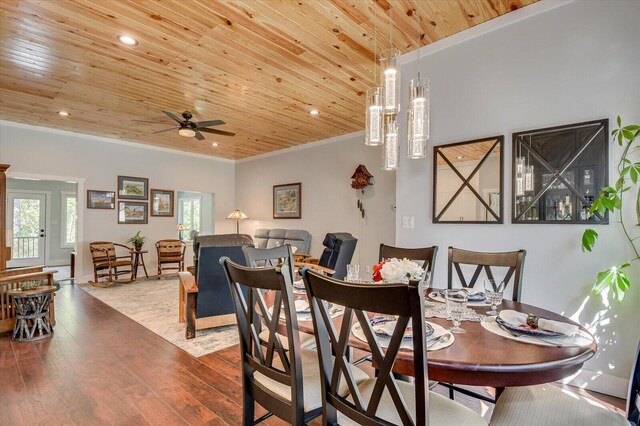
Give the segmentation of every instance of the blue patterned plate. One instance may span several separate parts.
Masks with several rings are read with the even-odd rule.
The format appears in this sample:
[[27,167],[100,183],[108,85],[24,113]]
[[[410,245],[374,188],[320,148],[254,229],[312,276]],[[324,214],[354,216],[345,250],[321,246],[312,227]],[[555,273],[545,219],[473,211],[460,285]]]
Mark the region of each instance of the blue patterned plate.
[[565,336],[564,334],[545,330],[544,329],[536,328],[535,329],[527,325],[515,326],[505,321],[498,316],[495,321],[500,325],[508,329],[517,333],[534,336],[547,337],[556,337]]
[[[378,315],[370,318],[370,322],[373,330],[377,335],[385,337],[392,337],[385,329],[385,325],[391,322],[395,322],[398,320],[394,317]],[[425,329],[426,337],[428,338],[433,335],[434,331],[433,327],[425,321]],[[404,339],[409,339],[413,337],[413,332],[411,327],[409,327],[405,330]]]

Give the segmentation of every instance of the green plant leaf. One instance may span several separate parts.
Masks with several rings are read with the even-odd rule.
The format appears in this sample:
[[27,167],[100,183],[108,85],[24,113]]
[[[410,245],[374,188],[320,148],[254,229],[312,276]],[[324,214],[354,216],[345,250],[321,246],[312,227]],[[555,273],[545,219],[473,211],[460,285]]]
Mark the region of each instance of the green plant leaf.
[[630,140],[630,141],[634,139],[634,132],[627,130],[623,129],[622,132],[623,135],[625,139]]
[[636,132],[640,131],[640,125],[627,125],[629,126],[626,126],[622,129],[632,132]]
[[614,275],[611,269],[607,269],[598,273],[596,282],[593,288],[594,294],[598,295],[605,289],[611,286],[613,279]]
[[617,119],[617,123],[618,127],[621,127],[622,121],[621,122],[621,118],[618,114]]
[[595,230],[591,229],[586,229],[583,234],[582,239],[582,250],[583,252],[587,251],[591,252],[594,245],[598,237],[598,233]]

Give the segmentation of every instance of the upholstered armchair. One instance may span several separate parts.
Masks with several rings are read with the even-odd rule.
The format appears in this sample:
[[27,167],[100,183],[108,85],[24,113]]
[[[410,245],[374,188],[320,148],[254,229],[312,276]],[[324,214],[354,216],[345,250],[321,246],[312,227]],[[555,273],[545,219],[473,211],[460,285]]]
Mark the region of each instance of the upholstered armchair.
[[325,248],[318,262],[318,265],[326,267],[335,271],[332,277],[341,280],[345,278],[347,265],[351,262],[357,243],[357,239],[348,233],[327,233],[323,242]]
[[235,323],[235,315],[228,283],[222,266],[219,262],[220,258],[225,256],[237,263],[245,265],[245,256],[242,250],[243,245],[253,247],[253,240],[248,234],[225,234],[221,235],[201,235],[196,237],[193,244],[194,254],[194,274],[183,272],[179,272],[179,323],[186,323],[186,338],[190,339],[195,337],[196,330],[216,327]]

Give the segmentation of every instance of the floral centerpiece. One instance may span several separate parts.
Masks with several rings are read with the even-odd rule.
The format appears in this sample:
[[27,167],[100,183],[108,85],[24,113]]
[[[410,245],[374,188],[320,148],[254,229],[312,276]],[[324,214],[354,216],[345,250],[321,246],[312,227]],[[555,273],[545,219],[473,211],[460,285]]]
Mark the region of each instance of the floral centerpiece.
[[416,280],[421,278],[424,272],[424,270],[415,262],[405,258],[401,260],[394,258],[386,259],[378,264],[373,266],[373,276],[372,278],[374,282],[379,282],[384,280],[386,282],[403,282],[412,279]]

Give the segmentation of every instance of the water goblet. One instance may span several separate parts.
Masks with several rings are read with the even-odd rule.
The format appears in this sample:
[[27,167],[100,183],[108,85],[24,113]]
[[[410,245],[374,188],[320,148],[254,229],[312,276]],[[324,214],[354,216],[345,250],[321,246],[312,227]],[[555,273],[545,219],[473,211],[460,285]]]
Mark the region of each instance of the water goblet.
[[507,284],[503,281],[499,281],[491,279],[486,279],[488,280],[484,280],[484,285],[485,297],[487,301],[491,304],[491,310],[485,313],[490,316],[497,316],[498,314],[497,308],[502,302],[504,289]]
[[428,295],[430,292],[430,274],[432,274],[428,271],[424,271],[423,275],[422,275],[421,279],[423,282],[423,293],[425,301],[428,299]]
[[450,332],[459,334],[466,333],[466,330],[460,327],[462,319],[467,309],[468,295],[468,291],[465,289],[448,289],[444,291],[447,312],[453,323],[453,327],[449,329]]
[[360,278],[360,265],[358,264],[348,264],[347,267],[347,272],[346,281],[351,282],[358,282]]

